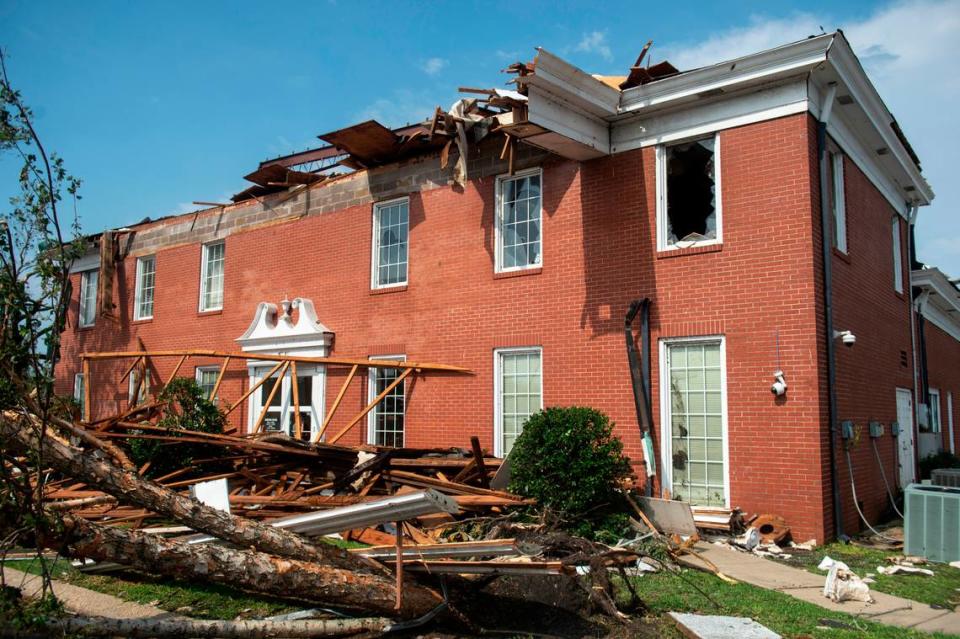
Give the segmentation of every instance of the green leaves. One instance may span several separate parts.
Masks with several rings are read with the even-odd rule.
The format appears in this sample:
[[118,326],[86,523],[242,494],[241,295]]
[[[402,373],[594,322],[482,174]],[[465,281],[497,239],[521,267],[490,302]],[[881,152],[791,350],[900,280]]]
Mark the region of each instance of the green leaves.
[[530,415],[511,453],[511,491],[537,499],[540,505],[555,511],[581,534],[598,525],[603,528],[610,524],[619,529],[627,518],[612,516],[603,507],[621,502],[616,487],[630,472],[629,462],[623,455],[622,441],[612,435],[613,425],[603,413],[588,407],[555,407]]

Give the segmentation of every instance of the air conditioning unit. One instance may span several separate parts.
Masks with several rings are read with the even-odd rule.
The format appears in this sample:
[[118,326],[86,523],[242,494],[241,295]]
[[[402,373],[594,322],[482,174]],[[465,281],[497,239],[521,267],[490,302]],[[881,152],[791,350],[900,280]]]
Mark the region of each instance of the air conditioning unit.
[[947,469],[937,469],[932,471],[931,476],[931,482],[933,485],[960,488],[960,468],[951,468]]
[[920,556],[936,562],[950,562],[960,560],[960,488],[927,484],[911,484],[905,490],[904,554]]

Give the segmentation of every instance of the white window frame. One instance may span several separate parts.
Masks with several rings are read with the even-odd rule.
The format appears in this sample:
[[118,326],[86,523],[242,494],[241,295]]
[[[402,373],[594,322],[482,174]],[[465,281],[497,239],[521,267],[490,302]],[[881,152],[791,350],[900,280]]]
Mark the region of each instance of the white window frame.
[[80,407],[81,420],[85,418],[85,377],[83,373],[76,373],[74,377],[73,397],[75,401],[77,401]]
[[[705,135],[698,135],[657,145],[655,154],[656,164],[657,250],[661,252],[696,247],[723,244],[723,231],[722,180],[720,132],[716,131]],[[716,221],[716,238],[682,244],[670,244],[668,240],[669,220],[668,215],[667,170],[666,151],[668,147],[708,138],[712,136],[714,143],[715,197]]]
[[[325,416],[326,367],[322,365],[317,365],[311,369],[307,364],[300,364],[297,368],[298,377],[310,376],[312,380],[312,401],[309,407],[311,418],[311,442],[316,442]],[[294,427],[289,422],[289,414],[293,410],[292,387],[292,370],[288,369],[284,372],[279,393],[281,397],[280,420],[282,432],[294,438]],[[248,397],[248,433],[252,433],[263,407],[261,403],[261,390],[266,386],[268,394],[273,385],[273,376]],[[263,375],[270,371],[278,362],[257,360],[259,361],[248,361],[248,389],[256,385]],[[301,412],[306,408],[301,402]]]
[[929,413],[930,433],[942,433],[942,421],[940,397],[940,393],[939,389],[929,388]]
[[[514,172],[514,175],[504,174],[497,176],[495,186],[495,219],[494,223],[495,239],[495,273],[504,273],[535,269],[539,269],[543,267],[545,251],[544,236],[544,219],[543,210],[544,184],[542,166]],[[506,182],[528,177],[538,175],[540,179],[540,214],[539,218],[540,262],[533,264],[509,267],[503,267],[503,213],[502,202],[503,186]]]
[[894,280],[894,290],[898,293],[903,293],[903,265],[900,217],[895,215],[892,219],[892,252]]
[[494,349],[494,457],[504,457],[503,437],[502,374],[502,359],[504,354],[538,354],[540,358],[540,376],[541,382],[539,411],[544,409],[544,384],[545,372],[543,350],[542,346],[527,346],[525,347],[508,347]]
[[[97,289],[99,285],[99,269],[92,269],[81,272],[81,277],[80,294],[78,308],[78,326],[82,328],[91,327],[96,324],[97,310]],[[89,304],[93,304],[93,312],[89,321],[85,321],[86,310]],[[89,291],[91,287],[90,280],[94,276],[96,280],[93,285],[93,292],[92,302],[89,295]]]
[[[225,261],[226,257],[225,250],[225,240],[210,242],[202,245],[201,258],[200,292],[199,307],[199,312],[205,312],[222,310],[225,296]],[[223,263],[224,270],[221,285],[221,302],[219,306],[215,306],[205,307],[206,289],[209,250],[214,246],[220,246],[224,246]]]
[[955,454],[954,424],[952,392],[948,391],[946,393],[947,418],[949,441],[949,450],[951,454]]
[[[156,255],[150,255],[137,258],[136,265],[135,300],[134,301],[134,320],[143,320],[152,319],[154,315],[155,296],[156,288]],[[153,296],[151,300],[151,313],[148,315],[141,315],[141,305],[143,293],[143,286],[144,266],[147,261],[152,261],[153,265],[153,279],[152,289]]]
[[836,150],[829,153],[831,163],[833,182],[832,186],[835,211],[835,229],[831,229],[831,244],[835,236],[836,241],[835,248],[845,254],[848,254],[847,231],[847,225],[845,203],[844,170],[844,155]]
[[[373,203],[372,214],[371,273],[371,289],[386,289],[407,286],[410,278],[410,227],[409,223],[410,209],[409,197],[404,197]],[[379,284],[378,278],[379,272],[380,226],[379,213],[383,209],[401,203],[407,203],[407,245],[406,276],[402,282]]]
[[[205,373],[213,372],[219,375],[221,368],[220,366],[195,366],[195,380],[198,386],[202,388],[201,384],[202,374]],[[212,402],[214,401],[214,397],[208,395],[207,399]]]
[[[367,443],[370,445],[376,445],[376,414],[379,406],[371,409],[367,415]],[[375,374],[370,374],[378,369],[373,368],[368,368],[367,382],[368,386],[368,403],[377,397]],[[367,357],[370,360],[388,360],[405,362],[407,358],[405,354],[397,354],[393,355],[380,355]],[[404,404],[404,417],[403,442],[401,446],[405,445],[406,440],[407,422],[407,405],[405,397]],[[405,396],[407,391],[406,380],[402,382]]]
[[727,375],[726,340],[724,335],[698,336],[660,338],[659,343],[660,422],[662,426],[661,439],[661,464],[663,485],[673,491],[672,430],[668,431],[667,427],[672,428],[670,388],[668,358],[668,346],[676,344],[715,344],[719,342],[720,348],[721,416],[721,423],[723,436],[722,449],[724,468],[724,476],[725,508],[731,508],[731,494],[729,443],[730,439],[729,426]]

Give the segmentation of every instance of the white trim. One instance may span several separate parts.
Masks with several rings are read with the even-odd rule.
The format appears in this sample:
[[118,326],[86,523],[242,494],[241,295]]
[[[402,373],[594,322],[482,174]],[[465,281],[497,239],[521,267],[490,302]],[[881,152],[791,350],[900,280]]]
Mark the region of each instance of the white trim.
[[543,348],[539,346],[525,346],[523,347],[511,347],[497,348],[493,350],[494,388],[494,457],[503,457],[504,453],[503,446],[502,399],[502,355],[507,354],[530,353],[537,353],[540,357],[540,377],[541,381],[540,394],[540,410],[544,409],[544,367]]
[[834,232],[836,243],[836,248],[844,254],[848,254],[847,231],[847,222],[845,196],[845,181],[844,156],[841,152],[829,151],[833,180],[832,188],[835,211],[835,226]]
[[[258,304],[252,321],[245,333],[235,340],[240,344],[242,352],[251,352],[322,357],[328,356],[333,339],[333,333],[317,319],[316,312],[311,299],[297,297],[292,302],[284,300],[284,312],[280,314],[276,305],[269,302],[262,302]],[[299,311],[295,324],[290,314],[291,309]]]
[[892,253],[894,286],[894,290],[898,293],[903,293],[903,256],[901,236],[901,227],[899,215],[892,218],[891,228],[892,238]]
[[[311,422],[311,442],[316,442],[325,412],[326,367],[322,365],[312,366],[300,363],[297,368],[297,377],[311,377],[311,386],[312,401],[309,407]],[[292,408],[292,370],[288,368],[284,373],[278,392],[281,396],[280,417],[281,432],[293,437],[293,426],[288,424],[290,412]],[[263,407],[260,402],[262,389],[265,387],[269,389],[271,384],[269,380],[247,398],[248,408],[247,432],[251,433]],[[248,389],[257,383],[263,374],[270,371],[276,363],[259,360],[248,360]],[[301,412],[306,407],[301,402]]]
[[77,373],[74,375],[73,396],[74,399],[79,402],[82,409],[85,396],[84,389],[84,383],[85,381],[83,373]]
[[670,412],[671,403],[669,377],[670,371],[667,362],[667,349],[670,344],[691,343],[714,344],[720,342],[721,417],[723,440],[722,445],[724,472],[725,507],[730,509],[731,497],[728,406],[726,342],[725,335],[708,335],[706,336],[696,336],[661,338],[659,342],[659,368],[661,443],[661,469],[663,485],[672,491],[672,424]]
[[674,144],[705,139],[712,136],[705,136],[668,144],[661,144],[656,147],[656,200],[657,214],[656,218],[657,232],[657,248],[658,252],[677,250],[685,248],[715,245],[723,243],[723,233],[721,163],[720,134],[716,132],[712,135],[714,143],[714,174],[716,238],[689,243],[668,244],[668,203],[667,182],[666,149]]
[[151,310],[152,312],[156,299],[156,254],[138,257],[136,261],[134,312],[134,320],[144,320],[153,318],[153,312],[149,315],[140,316],[141,299],[143,291],[143,284],[142,280],[143,274],[143,263],[148,260],[153,260],[153,274],[154,278],[153,289],[153,299],[151,303]]
[[[375,442],[375,424],[377,408],[376,406],[367,413],[367,444],[372,445],[377,445]],[[368,368],[367,380],[368,392],[368,396],[367,403],[373,401],[377,397],[375,376],[378,369],[374,368]],[[389,360],[405,362],[407,358],[405,354],[397,354],[393,355],[385,355],[369,356],[368,360]],[[404,404],[404,418],[403,441],[405,444],[407,427],[406,416],[406,398]],[[406,379],[402,384],[406,396]]]
[[[531,269],[542,268],[544,260],[545,247],[544,240],[543,207],[544,187],[543,172],[541,167],[534,167],[520,171],[516,171],[513,175],[505,174],[496,176],[495,189],[495,273],[504,273]],[[539,221],[540,263],[504,268],[502,264],[503,239],[502,226],[503,222],[502,209],[502,187],[505,182],[527,177],[538,174],[540,178],[540,206]]]
[[[202,387],[201,384],[201,374],[204,372],[213,372],[219,374],[221,367],[219,366],[212,366],[209,365],[205,366],[195,366],[195,380],[198,385]],[[213,403],[215,398],[211,397],[206,398]]]
[[[225,241],[221,239],[202,244],[201,249],[200,297],[198,310],[201,312],[207,312],[221,310],[223,309],[223,303],[225,296]],[[205,283],[207,278],[208,258],[208,253],[211,247],[222,244],[224,248],[223,269],[224,267],[221,295],[221,302],[219,306],[204,307],[205,289]]]
[[[409,281],[410,256],[409,235],[409,196],[403,196],[388,200],[372,203],[372,230],[370,283],[371,289],[376,290],[407,286]],[[379,242],[379,231],[380,225],[378,217],[378,213],[381,209],[404,201],[407,205],[407,247],[406,276],[402,282],[383,284],[378,284]]]
[[562,101],[567,102],[581,111],[600,117],[615,115],[618,111],[621,95],[619,90],[609,86],[575,66],[542,48],[538,48],[534,74],[517,77],[517,84],[536,87]]

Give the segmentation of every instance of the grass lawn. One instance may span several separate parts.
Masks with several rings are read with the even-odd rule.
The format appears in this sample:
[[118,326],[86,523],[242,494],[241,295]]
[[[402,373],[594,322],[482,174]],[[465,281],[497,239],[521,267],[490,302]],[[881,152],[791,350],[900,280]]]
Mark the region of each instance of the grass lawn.
[[877,573],[878,566],[891,566],[886,557],[896,556],[901,553],[893,552],[838,542],[833,542],[809,552],[785,549],[792,557],[787,560],[771,559],[799,566],[817,574],[825,575],[825,572],[817,570],[817,566],[825,555],[844,562],[861,578],[873,573],[875,582],[869,586],[873,590],[918,601],[924,603],[955,609],[960,603],[960,569],[953,568],[946,564],[931,563],[920,567],[931,569],[935,576],[899,574],[895,575],[882,575]]
[[[749,617],[789,639],[805,637],[840,639],[850,639],[867,637],[879,639],[916,639],[949,636],[907,630],[858,619],[850,615],[829,611],[816,605],[801,601],[783,593],[764,589],[746,584],[730,585],[712,575],[695,570],[683,569],[679,575],[662,571],[633,579],[637,592],[654,614],[664,614],[671,611]],[[845,624],[851,628],[820,628],[822,619],[831,619]],[[621,583],[618,592],[625,602],[629,596]],[[710,599],[696,589],[709,593]]]

